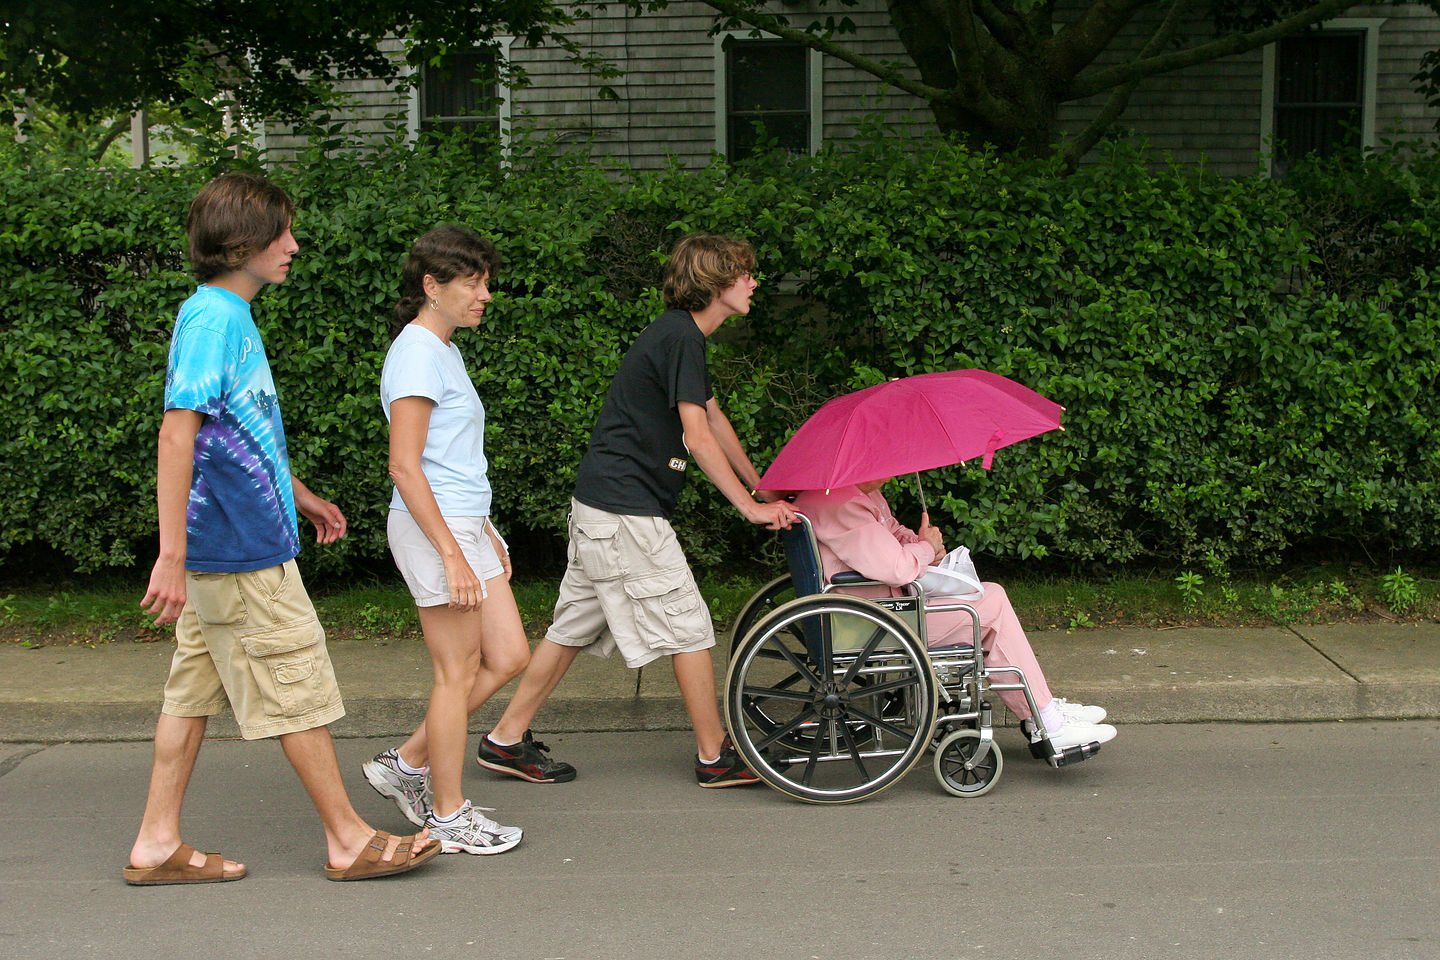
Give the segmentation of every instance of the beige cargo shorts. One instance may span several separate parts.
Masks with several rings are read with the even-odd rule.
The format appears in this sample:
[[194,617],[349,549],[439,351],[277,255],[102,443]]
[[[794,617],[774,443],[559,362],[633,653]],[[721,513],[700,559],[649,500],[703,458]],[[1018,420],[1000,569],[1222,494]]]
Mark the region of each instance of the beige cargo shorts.
[[665,518],[614,514],[571,500],[566,571],[560,587],[552,625],[545,638],[560,645],[586,648],[588,652],[605,658],[617,648],[629,667],[640,667],[660,657],[707,649],[715,645],[714,625],[671,526]]
[[344,716],[345,711],[321,627],[294,560],[258,571],[226,573],[187,571],[187,602],[176,625],[177,646],[164,692],[164,713],[181,717],[213,716],[229,703],[245,740],[272,737],[324,726]]

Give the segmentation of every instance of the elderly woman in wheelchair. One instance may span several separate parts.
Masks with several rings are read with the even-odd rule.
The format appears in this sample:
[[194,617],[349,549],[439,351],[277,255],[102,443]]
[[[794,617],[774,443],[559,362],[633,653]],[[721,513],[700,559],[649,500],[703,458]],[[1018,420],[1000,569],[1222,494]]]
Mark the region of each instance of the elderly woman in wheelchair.
[[737,747],[761,779],[783,792],[810,802],[848,802],[868,797],[893,784],[932,748],[937,779],[950,794],[979,797],[993,786],[1004,764],[992,737],[989,693],[993,691],[1020,720],[1032,754],[1056,767],[1091,757],[1116,734],[1103,709],[1054,698],[1006,593],[998,584],[984,583],[982,596],[959,598],[928,596],[917,580],[946,553],[940,533],[925,520],[917,533],[899,525],[880,491],[884,480],[834,490],[801,492],[794,504],[803,521],[783,536],[791,574],[763,587],[737,615],[726,694],[726,716]]

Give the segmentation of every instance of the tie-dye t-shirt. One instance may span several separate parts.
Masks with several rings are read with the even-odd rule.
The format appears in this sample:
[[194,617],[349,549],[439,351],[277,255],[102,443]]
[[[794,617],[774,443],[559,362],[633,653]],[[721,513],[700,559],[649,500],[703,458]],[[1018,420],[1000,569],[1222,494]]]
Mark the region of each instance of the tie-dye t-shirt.
[[291,560],[299,554],[298,528],[284,430],[270,367],[247,301],[223,289],[202,284],[180,309],[171,343],[164,400],[165,409],[189,409],[205,415],[195,442],[193,479],[187,509],[187,569],[208,572],[233,572],[263,569]]

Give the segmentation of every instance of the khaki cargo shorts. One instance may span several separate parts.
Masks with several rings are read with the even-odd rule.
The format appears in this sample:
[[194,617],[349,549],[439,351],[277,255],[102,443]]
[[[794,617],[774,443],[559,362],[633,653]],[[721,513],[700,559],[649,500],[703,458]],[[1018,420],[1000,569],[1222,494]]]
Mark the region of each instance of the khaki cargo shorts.
[[639,667],[662,656],[703,650],[715,646],[714,625],[669,522],[659,517],[617,515],[571,500],[566,571],[560,587],[553,623],[545,637],[560,645],[586,648],[591,653],[604,658],[617,648],[629,667]]
[[186,571],[187,601],[175,628],[177,645],[164,691],[163,712],[178,717],[213,716],[229,702],[244,739],[273,737],[323,726],[344,716],[344,708],[325,642],[325,635],[306,591],[294,559],[283,564],[258,571],[227,573]]

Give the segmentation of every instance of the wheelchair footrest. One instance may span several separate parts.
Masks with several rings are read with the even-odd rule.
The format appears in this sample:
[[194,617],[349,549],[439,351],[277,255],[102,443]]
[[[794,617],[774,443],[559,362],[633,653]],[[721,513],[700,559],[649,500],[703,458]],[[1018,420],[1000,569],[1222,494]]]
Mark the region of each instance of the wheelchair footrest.
[[1048,740],[1033,741],[1029,745],[1031,754],[1034,758],[1044,760],[1053,767],[1057,768],[1092,758],[1100,751],[1101,743],[1093,742],[1065,749],[1057,752],[1053,750]]

